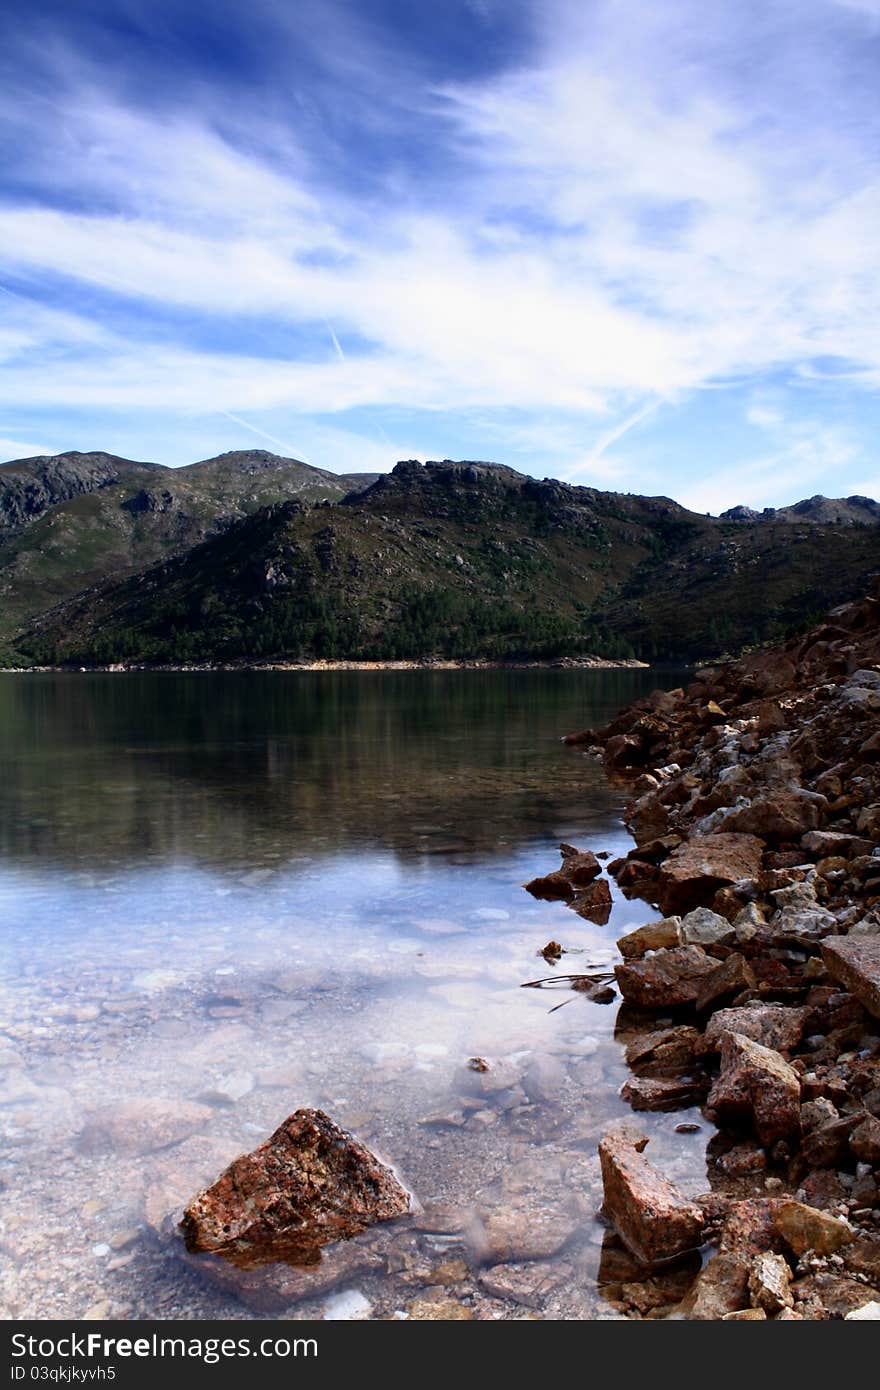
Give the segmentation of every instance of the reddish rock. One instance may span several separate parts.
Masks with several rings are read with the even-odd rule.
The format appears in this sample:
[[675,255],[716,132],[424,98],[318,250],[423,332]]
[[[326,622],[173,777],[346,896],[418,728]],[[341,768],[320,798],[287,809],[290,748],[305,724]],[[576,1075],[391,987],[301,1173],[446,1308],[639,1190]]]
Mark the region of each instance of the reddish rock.
[[763,843],[753,835],[720,833],[693,837],[677,848],[661,866],[659,882],[659,898],[661,909],[666,916],[685,913],[696,907],[711,906],[717,890],[743,879],[754,878],[760,872]]
[[214,1252],[245,1268],[280,1260],[303,1263],[314,1261],[322,1245],[348,1238],[376,1222],[402,1215],[409,1210],[409,1197],[390,1169],[381,1164],[369,1150],[319,1110],[301,1109],[290,1116],[261,1147],[236,1159],[212,1186],[199,1193],[188,1205],[180,1224],[189,1252]]
[[709,1086],[708,1079],[688,1077],[679,1079],[650,1077],[636,1077],[626,1081],[621,1090],[621,1097],[636,1111],[673,1111],[699,1104],[705,1099]]
[[604,1211],[625,1243],[641,1261],[652,1264],[696,1248],[703,1242],[703,1215],[699,1207],[685,1198],[643,1155],[648,1139],[628,1128],[622,1127],[605,1135],[600,1142],[599,1151],[604,1191]]
[[658,872],[653,864],[634,859],[627,859],[620,868],[615,875],[618,886],[630,897],[646,897],[652,895],[656,885]]
[[212,1122],[217,1114],[209,1107],[200,1103],[164,1098],[143,1097],[130,1099],[121,1099],[92,1112],[79,1136],[79,1148],[86,1153],[114,1152],[125,1155],[141,1155],[162,1150],[181,1141]]
[[858,1125],[863,1116],[859,1114],[842,1116],[812,1129],[803,1137],[801,1149],[803,1157],[810,1166],[816,1168],[831,1168],[846,1162],[850,1151],[850,1135]]
[[570,900],[574,895],[574,889],[570,880],[562,870],[558,870],[532,880],[523,885],[527,891],[537,898],[548,900]]
[[701,1046],[703,1050],[718,1051],[725,1032],[738,1033],[780,1053],[787,1053],[796,1047],[803,1035],[805,1021],[810,1011],[803,1007],[790,1007],[775,1003],[755,1003],[742,1007],[717,1010],[709,1019]]
[[181,1245],[177,1254],[186,1267],[206,1282],[217,1287],[227,1295],[237,1299],[254,1313],[278,1314],[307,1298],[315,1298],[365,1275],[382,1271],[386,1263],[380,1254],[355,1240],[325,1249],[315,1263],[296,1266],[282,1262],[251,1268],[239,1267],[219,1255],[190,1253]]
[[614,967],[618,987],[626,1000],[643,1008],[671,1008],[693,1003],[705,978],[714,971],[717,963],[698,946],[686,946],[660,950],[644,959],[619,964]]
[[595,854],[590,851],[582,851],[573,846],[566,844],[560,844],[560,851],[563,861],[562,870],[569,878],[572,883],[577,885],[589,883],[601,873],[601,865]]
[[698,1011],[703,1011],[717,1000],[755,988],[757,983],[755,974],[751,966],[740,953],[734,953],[702,979],[694,1002]]
[[678,1076],[690,1070],[693,1065],[700,1034],[697,1029],[686,1025],[678,1026],[639,1034],[626,1048],[626,1060],[629,1067],[640,1076],[659,1077]]
[[880,1018],[880,935],[871,936],[843,937],[823,940],[821,947],[822,958],[828,973],[858,999],[865,1008],[876,1018]]
[[727,1032],[721,1039],[721,1072],[709,1095],[708,1104],[722,1119],[751,1119],[762,1144],[769,1145],[800,1131],[800,1082],[797,1072],[775,1051],[739,1034]]
[[784,1249],[784,1243],[776,1226],[775,1218],[781,1199],[775,1198],[749,1198],[733,1202],[725,1216],[718,1245],[722,1251],[736,1252],[746,1255],[750,1262],[752,1257],[761,1251],[772,1250],[780,1254]]

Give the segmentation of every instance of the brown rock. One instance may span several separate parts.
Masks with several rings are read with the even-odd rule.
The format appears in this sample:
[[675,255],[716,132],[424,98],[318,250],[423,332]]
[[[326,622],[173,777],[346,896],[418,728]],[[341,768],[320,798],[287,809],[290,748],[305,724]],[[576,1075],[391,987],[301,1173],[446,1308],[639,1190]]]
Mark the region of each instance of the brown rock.
[[853,1233],[848,1224],[818,1209],[794,1200],[782,1199],[777,1203],[773,1218],[777,1230],[791,1250],[798,1256],[802,1256],[809,1249],[822,1256],[833,1254],[853,1240]]
[[850,1151],[849,1143],[851,1133],[858,1125],[861,1117],[857,1115],[845,1115],[814,1128],[802,1138],[802,1154],[808,1164],[815,1168],[830,1168],[846,1161]]
[[724,1219],[719,1242],[721,1251],[734,1252],[747,1256],[749,1264],[754,1255],[768,1249],[781,1254],[785,1247],[775,1223],[775,1217],[781,1198],[748,1198],[732,1203]]
[[749,1290],[751,1302],[754,1308],[763,1310],[767,1314],[777,1314],[784,1307],[792,1307],[794,1302],[791,1290],[791,1273],[787,1261],[780,1255],[767,1251],[754,1255],[749,1276]]
[[376,1251],[352,1241],[319,1252],[318,1261],[308,1265],[295,1266],[281,1262],[253,1268],[240,1268],[218,1254],[191,1254],[181,1244],[178,1253],[185,1266],[208,1283],[216,1286],[256,1313],[280,1313],[303,1299],[316,1297],[356,1278],[378,1270],[384,1262]]
[[721,1072],[709,1095],[708,1104],[721,1118],[741,1119],[751,1117],[761,1143],[769,1145],[800,1130],[800,1082],[797,1072],[776,1052],[740,1034],[727,1032],[721,1039]]
[[755,1003],[742,1007],[717,1010],[709,1019],[702,1043],[703,1050],[718,1051],[725,1032],[735,1032],[782,1054],[790,1052],[801,1040],[809,1010],[802,1007],[789,1007],[774,1003]]
[[642,957],[647,951],[674,947],[681,943],[681,918],[671,917],[663,920],[646,924],[621,937],[617,942],[618,950],[626,960]]
[[640,1076],[658,1077],[679,1076],[692,1067],[700,1035],[697,1029],[685,1024],[638,1035],[626,1048],[626,1064]]
[[694,1002],[705,978],[715,970],[716,962],[699,947],[688,946],[660,950],[644,959],[616,965],[614,969],[618,986],[626,1000],[644,1008],[663,1008],[676,1007]]
[[540,1262],[495,1265],[479,1275],[479,1283],[486,1293],[493,1297],[508,1300],[536,1310],[542,1309],[550,1293],[558,1286],[562,1275],[557,1265]]
[[564,844],[559,847],[563,860],[562,871],[573,885],[582,886],[591,882],[601,874],[601,865],[596,855],[589,851],[582,851],[570,845]]
[[492,1264],[551,1259],[567,1243],[578,1223],[576,1215],[558,1206],[546,1204],[536,1211],[529,1205],[523,1204],[494,1209],[483,1217],[482,1226],[472,1237],[474,1252],[482,1263]]
[[79,1137],[79,1147],[84,1153],[114,1152],[125,1155],[141,1155],[164,1149],[193,1134],[198,1128],[214,1122],[217,1113],[209,1107],[198,1103],[164,1098],[136,1098],[104,1106],[92,1112]]
[[723,1320],[729,1321],[738,1320],[767,1320],[767,1313],[761,1308],[754,1307],[729,1313],[723,1315]]
[[215,1252],[246,1268],[277,1260],[306,1263],[313,1261],[323,1245],[351,1237],[371,1224],[407,1213],[410,1198],[392,1173],[370,1151],[319,1110],[301,1109],[292,1114],[261,1147],[236,1159],[213,1185],[200,1193],[188,1204],[180,1223],[189,1252]]
[[685,913],[696,907],[711,906],[717,890],[743,879],[756,877],[761,868],[762,842],[753,835],[720,833],[692,837],[674,851],[660,868],[659,899],[661,909],[666,916]]
[[679,1306],[677,1315],[694,1320],[718,1320],[746,1308],[749,1302],[749,1288],[750,1262],[747,1256],[734,1252],[721,1251],[709,1261],[697,1277],[691,1289]]
[[578,889],[570,905],[579,915],[600,925],[604,925],[609,919],[613,900],[608,882],[605,878],[597,880],[583,888]]
[[680,1079],[637,1077],[626,1081],[621,1090],[621,1097],[636,1111],[672,1111],[699,1104],[705,1099],[709,1086],[708,1080],[701,1078],[684,1078]]
[[407,1306],[410,1320],[474,1320],[475,1315],[473,1310],[464,1304],[454,1299],[444,1298],[434,1300],[424,1297],[415,1300]]
[[880,1120],[869,1114],[862,1121],[851,1133],[849,1137],[849,1146],[854,1155],[860,1160],[876,1167],[880,1165]]
[[522,886],[536,898],[547,900],[570,900],[574,895],[574,889],[570,880],[562,870],[558,870],[546,875],[535,878]]
[[880,1018],[880,936],[861,936],[824,939],[821,948],[823,961],[830,975],[852,993],[875,1018]]
[[756,987],[756,979],[753,969],[741,954],[735,952],[702,979],[694,1002],[698,1011],[703,1011],[718,999],[724,998]]
[[642,1154],[648,1139],[626,1127],[606,1133],[600,1142],[599,1149],[604,1191],[604,1210],[621,1237],[639,1258],[649,1265],[698,1247],[702,1243],[703,1216],[699,1207],[682,1196],[677,1190]]
[[731,812],[722,821],[722,830],[757,835],[766,840],[785,841],[799,840],[803,834],[817,829],[820,821],[820,803],[806,793],[795,791],[787,791],[756,797],[749,806]]

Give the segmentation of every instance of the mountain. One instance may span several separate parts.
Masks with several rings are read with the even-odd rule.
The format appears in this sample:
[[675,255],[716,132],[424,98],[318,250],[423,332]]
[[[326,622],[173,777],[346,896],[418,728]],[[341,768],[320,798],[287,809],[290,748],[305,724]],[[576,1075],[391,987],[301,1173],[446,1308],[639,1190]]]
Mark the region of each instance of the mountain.
[[261,450],[234,451],[178,469],[127,460],[102,452],[75,452],[18,460],[0,465],[0,648],[20,624],[52,605],[105,578],[139,570],[186,549],[261,507],[296,496],[309,503],[340,500],[353,488],[361,488],[375,482],[376,474],[337,475]]
[[175,556],[132,575],[97,585],[36,618],[16,641],[21,653],[34,662],[225,661],[295,658],[544,657],[590,651],[665,659],[699,658],[775,636],[863,587],[866,575],[880,565],[880,528],[809,522],[727,521],[690,512],[670,499],[618,494],[531,478],[494,463],[405,463],[336,504],[311,506],[298,499],[260,509]]
[[854,495],[844,499],[830,499],[819,494],[786,507],[777,509],[767,507],[760,512],[740,504],[720,514],[722,520],[751,522],[755,521],[810,522],[821,525],[867,526],[880,524],[880,503],[864,496]]

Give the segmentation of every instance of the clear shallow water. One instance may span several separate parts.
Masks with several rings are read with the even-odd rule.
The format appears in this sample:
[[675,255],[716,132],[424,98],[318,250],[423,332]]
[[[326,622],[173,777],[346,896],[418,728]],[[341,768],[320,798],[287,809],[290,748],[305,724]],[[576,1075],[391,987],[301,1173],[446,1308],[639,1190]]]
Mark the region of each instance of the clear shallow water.
[[[447,1299],[479,1316],[607,1317],[596,1283],[604,1231],[594,1218],[601,1198],[595,1144],[608,1119],[628,1113],[616,1093],[626,1074],[614,1029],[618,1010],[566,992],[522,990],[521,982],[552,973],[536,952],[552,937],[578,953],[563,957],[562,971],[610,963],[617,935],[649,917],[649,908],[616,898],[610,924],[596,927],[561,905],[535,902],[520,884],[557,866],[560,840],[614,854],[631,843],[619,820],[624,796],[581,751],[560,745],[562,733],[602,722],[657,682],[650,671],[307,673],[0,677],[0,921],[3,974],[0,1037],[0,1116],[5,1134],[2,1303],[10,1316],[252,1317],[240,1300],[181,1263],[176,1244],[154,1229],[158,1215],[271,1132],[298,1105],[321,1105],[395,1165],[429,1216],[367,1233],[367,1267],[304,1296],[289,1316],[322,1316],[345,1291],[357,1290],[377,1317],[409,1310],[416,1299]],[[654,1149],[686,1188],[704,1188],[703,1135],[675,1135],[682,1114],[647,1117]],[[136,1117],[119,1132],[101,1108],[124,1103]],[[509,1259],[532,1260],[511,1297]],[[466,1068],[473,1055],[491,1061],[485,1078]]]

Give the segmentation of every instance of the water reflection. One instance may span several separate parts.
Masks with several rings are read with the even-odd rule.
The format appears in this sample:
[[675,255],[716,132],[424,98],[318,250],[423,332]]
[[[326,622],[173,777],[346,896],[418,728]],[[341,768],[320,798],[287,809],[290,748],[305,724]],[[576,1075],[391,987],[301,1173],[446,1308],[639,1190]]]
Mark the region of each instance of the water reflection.
[[559,751],[559,735],[608,717],[623,703],[653,686],[657,678],[643,671],[535,672],[265,673],[0,677],[0,856],[17,864],[94,866],[174,860],[216,865],[265,865],[288,853],[326,854],[345,845],[386,845],[402,855],[505,852],[505,846],[553,836],[561,822],[582,822],[585,807],[602,813],[615,803],[598,768],[575,750]]

